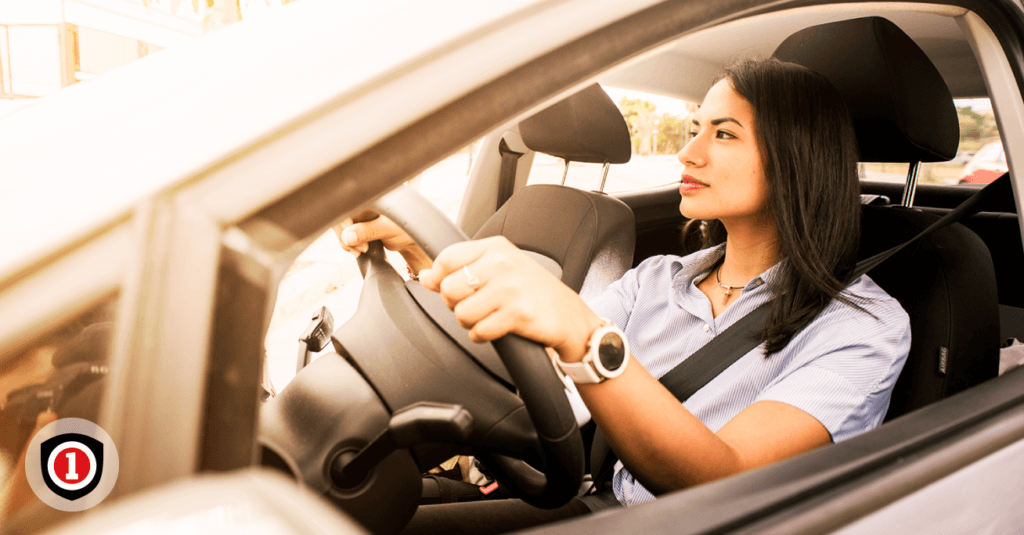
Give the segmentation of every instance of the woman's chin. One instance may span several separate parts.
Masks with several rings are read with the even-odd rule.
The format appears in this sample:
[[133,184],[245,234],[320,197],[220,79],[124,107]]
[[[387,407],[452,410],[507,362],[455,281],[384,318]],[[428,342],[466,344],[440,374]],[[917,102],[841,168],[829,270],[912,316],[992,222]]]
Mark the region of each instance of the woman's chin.
[[687,202],[687,199],[684,198],[679,207],[680,214],[689,219],[717,219],[717,215],[706,209],[706,207],[702,207],[695,203]]

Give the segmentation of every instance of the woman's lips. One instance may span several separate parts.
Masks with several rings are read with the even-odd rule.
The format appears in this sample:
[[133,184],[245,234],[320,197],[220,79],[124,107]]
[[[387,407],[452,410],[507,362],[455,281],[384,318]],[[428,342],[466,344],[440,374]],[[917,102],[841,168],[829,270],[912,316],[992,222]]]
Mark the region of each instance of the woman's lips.
[[683,192],[692,191],[708,187],[708,184],[702,182],[688,175],[684,175],[682,178],[682,182],[680,187],[680,191]]

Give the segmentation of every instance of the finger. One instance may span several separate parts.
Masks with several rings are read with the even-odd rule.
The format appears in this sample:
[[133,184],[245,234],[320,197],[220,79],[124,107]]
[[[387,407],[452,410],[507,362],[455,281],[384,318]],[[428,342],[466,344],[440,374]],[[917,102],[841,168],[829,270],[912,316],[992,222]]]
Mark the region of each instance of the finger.
[[[468,241],[451,245],[442,251],[434,261],[432,267],[421,271],[419,275],[421,284],[428,289],[436,292],[441,291],[441,283],[455,272],[462,269],[462,267],[472,263],[482,256],[488,245],[482,241]],[[457,282],[454,278],[450,284]],[[464,278],[464,272],[459,274]]]
[[358,253],[368,251],[368,244],[370,240],[365,240],[360,236],[358,226],[362,224],[355,224],[346,228],[345,228],[341,235],[341,240],[343,248],[358,255]]
[[486,285],[484,278],[476,274],[489,272],[484,265],[484,260],[482,259],[449,274],[440,284],[440,292],[447,305],[453,309],[456,304],[477,292]]
[[363,223],[355,223],[346,227],[341,234],[341,240],[343,244],[349,247],[355,247],[370,240],[366,238],[368,233],[365,228],[367,225]]
[[499,308],[476,323],[469,332],[470,339],[478,343],[487,342],[495,340],[510,333],[516,325],[517,317],[505,308]]
[[353,223],[352,219],[348,218],[335,225],[332,228],[342,247],[345,247],[344,241],[342,237],[344,229],[352,225]]
[[388,248],[393,250],[397,247],[401,247],[404,240],[395,240],[404,236],[404,232],[390,220],[384,217],[379,217],[371,221],[355,223],[344,230],[342,238],[346,245],[360,247],[365,251],[365,245],[376,240],[382,241]]
[[344,231],[353,224],[353,220],[349,218],[336,225],[332,228],[343,250],[352,254],[357,257],[359,256],[361,252],[365,252],[368,248],[367,246],[355,247],[350,246],[345,243]]
[[483,288],[458,301],[452,309],[456,318],[464,328],[471,329],[480,321],[500,308],[505,301],[503,292],[493,288]]

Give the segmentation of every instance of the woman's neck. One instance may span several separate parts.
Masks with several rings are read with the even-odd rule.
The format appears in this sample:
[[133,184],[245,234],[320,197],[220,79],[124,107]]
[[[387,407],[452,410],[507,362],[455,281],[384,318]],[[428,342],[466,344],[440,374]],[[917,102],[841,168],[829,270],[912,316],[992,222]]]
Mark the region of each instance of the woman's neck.
[[774,265],[778,260],[778,237],[772,222],[762,220],[758,223],[746,225],[732,225],[726,224],[727,236],[725,256],[719,275],[723,283],[731,286],[744,285]]

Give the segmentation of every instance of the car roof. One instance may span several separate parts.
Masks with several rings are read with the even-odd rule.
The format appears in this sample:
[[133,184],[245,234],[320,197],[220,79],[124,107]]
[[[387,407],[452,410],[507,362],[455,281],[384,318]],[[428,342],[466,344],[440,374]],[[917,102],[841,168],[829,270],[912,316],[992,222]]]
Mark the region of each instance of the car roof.
[[800,29],[841,20],[871,16],[881,16],[894,22],[920,46],[936,66],[955,98],[985,97],[987,93],[982,76],[970,46],[960,30],[955,18],[968,11],[958,6],[929,6],[929,12],[905,5],[898,7],[874,4],[805,8],[756,16],[719,25],[684,37],[626,68],[615,71],[598,79],[604,85],[668,96],[699,103],[708,89],[713,78],[727,64],[747,56],[769,56],[782,41]]

